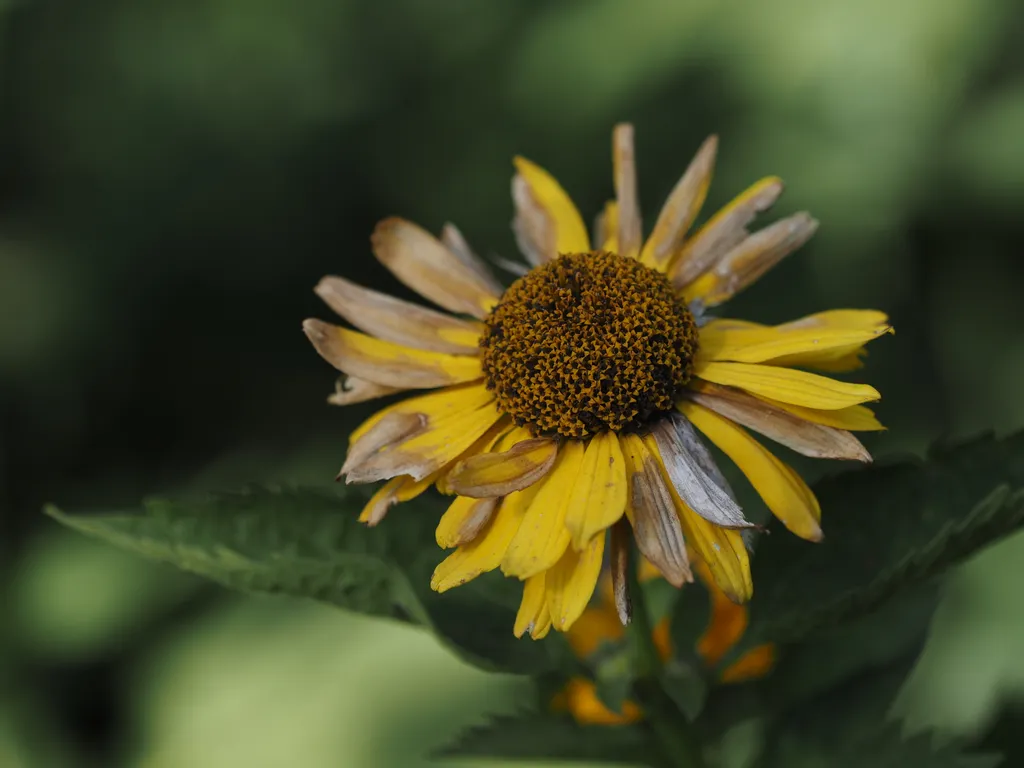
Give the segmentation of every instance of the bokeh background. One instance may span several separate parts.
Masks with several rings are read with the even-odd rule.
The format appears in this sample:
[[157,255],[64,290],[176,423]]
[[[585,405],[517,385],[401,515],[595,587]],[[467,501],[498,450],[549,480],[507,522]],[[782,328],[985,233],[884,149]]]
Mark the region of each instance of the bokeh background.
[[[310,604],[239,597],[76,536],[39,514],[48,500],[72,510],[128,508],[149,494],[181,494],[258,482],[329,483],[343,458],[345,434],[362,413],[325,405],[334,377],[299,331],[304,316],[330,317],[310,290],[321,275],[334,272],[406,296],[371,256],[367,238],[376,219],[399,213],[435,230],[452,219],[484,255],[511,256],[510,157],[521,152],[555,172],[589,218],[610,195],[610,128],[618,120],[636,123],[642,200],[649,220],[705,135],[720,133],[721,153],[708,207],[717,207],[761,175],[780,174],[789,186],[776,214],[808,208],[824,223],[814,241],[735,302],[729,313],[771,322],[830,307],[869,306],[891,312],[898,334],[874,344],[866,374],[886,395],[879,412],[891,429],[869,443],[876,454],[921,451],[935,439],[1024,425],[1024,7],[1014,0],[742,0],[632,1],[282,0],[0,0],[0,768],[212,768],[418,766],[457,729],[524,699],[523,683],[466,668],[419,631]],[[899,703],[911,729],[934,725],[953,733],[984,733],[997,709],[1024,699],[1024,538],[984,552],[951,578],[926,651]]]

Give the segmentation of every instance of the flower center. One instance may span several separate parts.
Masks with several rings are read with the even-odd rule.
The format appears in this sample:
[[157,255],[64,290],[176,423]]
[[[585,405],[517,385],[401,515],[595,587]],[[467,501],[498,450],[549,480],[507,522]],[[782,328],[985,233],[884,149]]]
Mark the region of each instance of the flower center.
[[670,409],[692,374],[699,333],[692,315],[675,294],[666,277],[635,260],[606,252],[564,254],[513,282],[485,321],[486,329],[480,341],[486,386],[494,391],[499,407],[536,435],[579,439],[605,431],[635,431]]

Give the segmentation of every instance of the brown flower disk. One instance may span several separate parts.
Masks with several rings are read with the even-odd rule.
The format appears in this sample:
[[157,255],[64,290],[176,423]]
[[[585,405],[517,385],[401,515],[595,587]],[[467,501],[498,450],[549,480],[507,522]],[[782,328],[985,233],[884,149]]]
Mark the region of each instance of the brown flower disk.
[[670,408],[692,375],[698,332],[693,317],[662,274],[632,259],[605,252],[565,254],[515,281],[485,321],[486,329],[481,340],[482,362],[488,388],[495,392],[499,407],[536,435],[582,438],[605,431],[635,431]]

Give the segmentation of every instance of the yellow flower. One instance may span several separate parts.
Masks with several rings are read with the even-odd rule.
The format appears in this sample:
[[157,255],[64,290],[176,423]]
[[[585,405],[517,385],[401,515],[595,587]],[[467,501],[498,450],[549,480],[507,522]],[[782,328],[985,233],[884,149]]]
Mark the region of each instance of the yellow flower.
[[[711,602],[708,625],[696,646],[697,654],[709,669],[714,668],[739,641],[745,632],[749,618],[746,607],[734,604],[712,581],[703,564],[698,564],[698,572],[708,588]],[[619,725],[640,721],[644,715],[639,706],[632,700],[624,701],[620,712],[613,711],[601,701],[594,681],[581,677],[573,677],[553,699],[552,708],[558,711],[567,711],[582,725]],[[624,632],[607,587],[600,601],[587,608],[566,635],[574,654],[583,661],[591,657],[603,643],[613,643],[623,640]],[[750,681],[765,676],[775,664],[776,650],[774,644],[762,644],[750,649],[718,673],[719,683],[728,684]],[[663,662],[673,656],[667,617],[654,628],[652,639]]]
[[615,199],[598,218],[593,244],[574,204],[551,175],[526,159],[515,159],[513,232],[530,266],[504,291],[452,224],[437,238],[410,222],[392,217],[380,223],[370,239],[376,256],[399,280],[448,313],[400,301],[337,277],[324,277],[316,291],[356,331],[309,319],[303,327],[319,353],[347,377],[329,401],[341,405],[415,389],[437,390],[388,405],[354,431],[341,473],[350,484],[386,480],[359,517],[374,526],[394,504],[417,496],[432,485],[455,497],[436,529],[437,543],[455,550],[435,571],[430,585],[442,592],[495,569],[526,582],[514,633],[543,637],[551,627],[566,631],[581,616],[593,593],[607,548],[622,563],[629,537],[605,535],[630,523],[638,548],[674,586],[693,580],[687,546],[706,564],[720,590],[738,604],[750,599],[753,588],[746,546],[739,532],[750,524],[697,432],[703,433],[737,464],[775,516],[794,533],[813,542],[821,538],[819,505],[802,479],[750,434],[749,429],[807,456],[868,461],[871,457],[850,431],[883,428],[863,403],[880,399],[876,389],[801,370],[845,371],[860,367],[865,343],[891,330],[884,313],[864,310],[831,310],[773,327],[708,314],[809,239],[818,223],[801,212],[750,234],[748,227],[782,192],[778,178],[760,180],[690,235],[709,184],[718,140],[708,139],[671,193],[646,241],[641,240],[631,125],[619,125],[613,136]]

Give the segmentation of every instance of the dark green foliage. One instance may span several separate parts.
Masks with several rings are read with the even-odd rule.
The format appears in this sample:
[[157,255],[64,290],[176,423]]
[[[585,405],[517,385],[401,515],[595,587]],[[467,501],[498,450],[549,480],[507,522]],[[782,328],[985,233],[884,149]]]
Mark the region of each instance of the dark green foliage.
[[[433,545],[433,530],[440,510],[423,499],[398,509],[374,530],[355,521],[362,496],[314,490],[253,490],[196,501],[150,501],[136,514],[70,516],[50,507],[49,514],[77,530],[243,591],[312,598],[363,613],[410,621],[428,628],[460,655],[484,668],[533,674],[543,690],[536,713],[502,717],[468,731],[444,754],[621,762],[653,766],[698,765],[719,752],[715,741],[739,723],[756,721],[762,768],[814,766],[921,766],[925,768],[987,768],[1000,762],[995,750],[972,753],[960,744],[942,743],[929,734],[906,738],[886,714],[924,644],[938,596],[937,576],[980,549],[1024,526],[1024,434],[1000,440],[990,437],[934,450],[927,459],[869,467],[826,479],[815,487],[826,513],[824,543],[811,544],[780,532],[765,539],[758,550],[749,628],[740,645],[721,662],[724,667],[754,643],[775,642],[780,660],[768,678],[739,686],[716,686],[718,670],[704,670],[693,649],[709,618],[707,595],[695,586],[677,594],[658,584],[634,589],[634,630],[623,643],[604,643],[591,660],[572,660],[557,634],[542,642],[514,639],[512,629],[519,584],[496,573],[439,596],[429,589],[430,571],[443,556]],[[618,727],[584,727],[545,706],[572,674],[594,678],[600,697],[615,708],[629,698],[645,711],[644,723]],[[670,616],[675,655],[664,665],[655,658],[647,617]]]
[[520,642],[511,633],[514,609],[510,608],[505,584],[480,580],[441,596],[429,589],[430,571],[444,556],[433,543],[433,530],[439,512],[426,504],[411,503],[371,530],[355,520],[362,498],[354,493],[343,495],[321,490],[272,490],[253,488],[248,491],[180,502],[150,500],[139,513],[69,516],[50,506],[48,514],[80,531],[156,560],[168,563],[241,591],[312,598],[365,614],[397,618],[429,627],[462,657],[484,668],[517,672],[540,672],[549,667],[562,644]]
[[556,759],[616,764],[662,766],[647,728],[641,725],[607,727],[581,726],[567,716],[539,712],[493,718],[489,723],[469,729],[459,736],[457,741],[439,752],[439,756],[498,756],[521,759]]
[[953,447],[936,447],[926,462],[910,461],[874,466],[828,478],[814,487],[825,513],[825,540],[812,546],[780,530],[763,541],[757,552],[754,576],[756,595],[751,604],[751,628],[745,642],[795,641],[816,629],[871,610],[903,587],[935,575],[1024,525],[1024,432],[1001,440],[987,436]]

